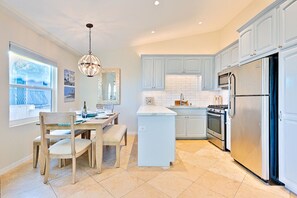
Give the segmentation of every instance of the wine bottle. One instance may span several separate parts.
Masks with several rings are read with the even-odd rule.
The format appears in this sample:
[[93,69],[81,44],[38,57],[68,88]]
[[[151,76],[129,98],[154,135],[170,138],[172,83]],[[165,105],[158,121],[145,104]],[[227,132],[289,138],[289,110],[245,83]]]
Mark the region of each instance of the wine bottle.
[[85,118],[87,117],[87,110],[86,101],[84,101],[84,104],[82,110],[82,117]]

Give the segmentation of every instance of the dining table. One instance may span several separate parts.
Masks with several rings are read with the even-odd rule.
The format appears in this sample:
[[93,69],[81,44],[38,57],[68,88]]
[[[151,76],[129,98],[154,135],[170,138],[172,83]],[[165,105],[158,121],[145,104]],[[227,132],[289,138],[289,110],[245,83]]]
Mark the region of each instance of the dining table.
[[[103,128],[109,124],[111,123],[116,124],[118,124],[118,121],[119,113],[113,113],[112,115],[100,118],[100,117],[87,118],[84,121],[74,125],[76,131],[77,130],[95,130],[96,132],[96,168],[98,173],[101,173],[102,169],[103,151]],[[48,127],[49,130],[62,130],[69,129],[69,126],[68,126],[56,124],[55,125],[51,125],[50,128]],[[41,174],[44,174],[45,170],[45,163],[44,158],[42,152],[41,153],[40,160]],[[41,143],[41,151],[43,147]]]

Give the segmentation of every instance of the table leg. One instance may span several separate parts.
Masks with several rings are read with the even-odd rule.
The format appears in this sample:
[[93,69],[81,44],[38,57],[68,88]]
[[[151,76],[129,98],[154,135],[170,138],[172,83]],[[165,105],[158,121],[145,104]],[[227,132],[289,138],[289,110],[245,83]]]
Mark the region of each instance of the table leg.
[[96,126],[96,165],[98,173],[101,173],[102,169],[103,152],[103,133],[102,126]]
[[117,116],[114,120],[114,124],[118,124],[118,118]]

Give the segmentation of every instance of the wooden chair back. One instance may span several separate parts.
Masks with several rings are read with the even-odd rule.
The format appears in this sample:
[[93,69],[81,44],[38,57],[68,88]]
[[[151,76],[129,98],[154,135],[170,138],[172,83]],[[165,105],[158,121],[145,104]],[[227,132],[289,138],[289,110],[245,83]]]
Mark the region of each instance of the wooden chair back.
[[[76,113],[74,112],[41,112],[40,111],[39,116],[41,131],[41,141],[45,148],[49,148],[49,140],[52,139],[71,139],[71,153],[75,155],[75,130],[74,125],[76,118]],[[70,134],[60,135],[52,135],[51,136],[50,131],[55,129],[52,127],[56,125],[62,125],[64,129],[68,129],[72,130]]]

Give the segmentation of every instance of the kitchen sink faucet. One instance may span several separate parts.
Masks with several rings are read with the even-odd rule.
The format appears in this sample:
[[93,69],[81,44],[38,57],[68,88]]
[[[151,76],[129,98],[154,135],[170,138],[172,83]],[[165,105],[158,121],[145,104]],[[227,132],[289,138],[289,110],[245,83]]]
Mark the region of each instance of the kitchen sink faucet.
[[183,105],[184,96],[182,92],[180,95],[180,105]]

